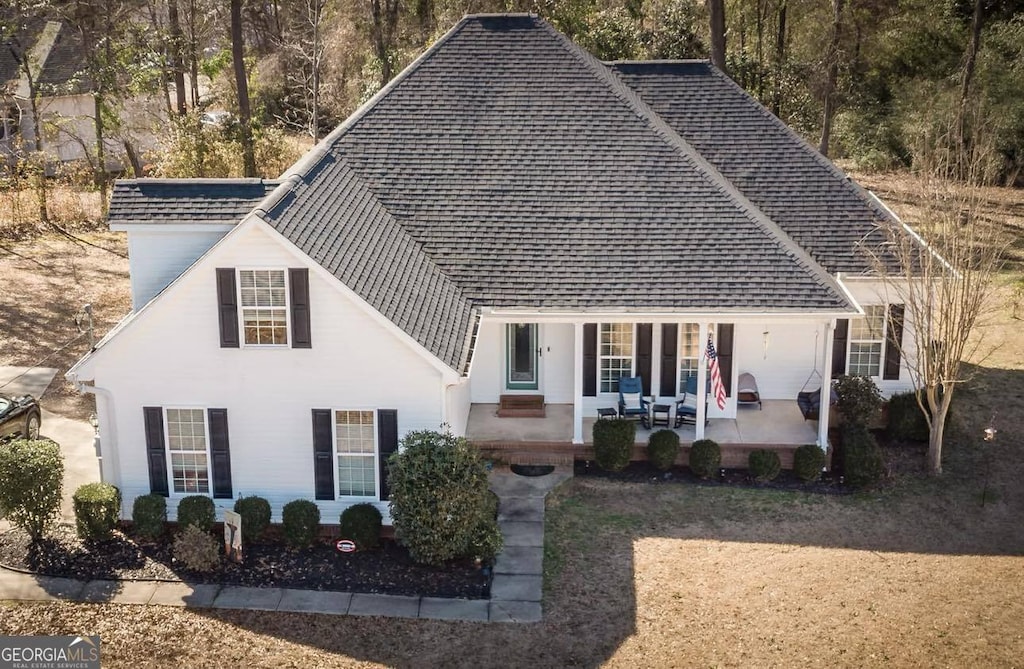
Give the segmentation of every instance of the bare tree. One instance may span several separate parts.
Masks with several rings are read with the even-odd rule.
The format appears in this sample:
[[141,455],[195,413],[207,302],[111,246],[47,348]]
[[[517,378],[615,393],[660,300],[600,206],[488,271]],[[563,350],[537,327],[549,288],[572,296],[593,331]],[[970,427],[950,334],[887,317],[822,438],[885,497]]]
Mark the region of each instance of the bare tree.
[[395,74],[393,70],[394,65],[393,61],[397,35],[397,31],[400,3],[396,0],[369,0],[372,20],[372,40],[375,52],[381,66],[381,87],[387,84]]
[[239,117],[243,151],[244,177],[256,177],[255,158],[250,105],[247,77],[244,56],[244,48],[241,11],[242,0],[231,0],[231,30],[232,52],[239,112]]
[[[989,157],[985,142],[975,136],[969,155],[959,156],[948,148],[956,145],[960,113],[955,113],[942,134],[924,139],[918,151],[917,167],[924,184],[926,205],[913,230],[893,230],[890,249],[898,256],[900,270],[890,270],[878,262],[886,289],[903,300],[910,337],[898,344],[917,391],[917,400],[929,426],[928,471],[940,475],[945,423],[956,387],[972,377],[965,360],[977,359],[986,343],[977,328],[997,306],[995,285],[1007,245],[998,227],[979,217],[981,189]],[[962,165],[970,165],[968,180],[961,180]]]
[[836,106],[835,93],[837,85],[840,53],[839,49],[842,30],[842,20],[844,8],[844,0],[832,0],[833,17],[831,37],[826,55],[826,78],[824,94],[824,105],[822,131],[819,147],[819,152],[824,156],[828,157],[832,126]]
[[711,46],[711,59],[713,64],[723,72],[727,72],[726,53],[726,20],[724,0],[707,0],[709,11]]

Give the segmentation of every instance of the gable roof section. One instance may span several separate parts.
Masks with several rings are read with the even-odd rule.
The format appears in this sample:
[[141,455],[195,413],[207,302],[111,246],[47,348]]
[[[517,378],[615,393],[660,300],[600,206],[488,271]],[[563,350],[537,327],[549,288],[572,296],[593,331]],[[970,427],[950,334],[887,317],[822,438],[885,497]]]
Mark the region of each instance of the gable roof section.
[[458,287],[448,279],[384,208],[347,165],[329,154],[324,156],[271,207],[257,210],[256,214],[439,359],[454,370],[461,371],[467,366],[469,342],[477,313]]
[[861,274],[873,271],[871,257],[859,248],[864,245],[877,251],[886,247],[889,237],[884,227],[898,224],[856,184],[733,81],[705,61],[662,61],[658,62],[615,62],[608,65],[663,119],[744,194],[829,271]]
[[[467,16],[373,101],[327,138],[317,151],[336,157],[323,171],[351,170],[402,230],[476,306],[595,310],[624,309],[675,311],[851,311],[851,305],[833,280],[760,212],[711,171],[606,68],[533,15]],[[266,218],[271,223],[301,201],[309,212],[322,211],[334,197],[332,179],[312,175],[308,162],[294,173],[308,187],[288,205],[271,208]]]
[[280,180],[244,179],[140,179],[136,180],[117,180],[114,185],[107,219],[111,226],[138,224],[236,224],[250,212],[280,184]]

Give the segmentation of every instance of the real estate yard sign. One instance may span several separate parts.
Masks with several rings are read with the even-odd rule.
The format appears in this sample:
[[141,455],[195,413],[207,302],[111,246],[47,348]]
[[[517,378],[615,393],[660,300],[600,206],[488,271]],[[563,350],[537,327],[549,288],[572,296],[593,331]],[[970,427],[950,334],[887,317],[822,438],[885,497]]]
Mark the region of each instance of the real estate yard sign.
[[242,563],[242,526],[240,514],[229,510],[224,510],[224,539],[225,553],[228,558],[238,563]]

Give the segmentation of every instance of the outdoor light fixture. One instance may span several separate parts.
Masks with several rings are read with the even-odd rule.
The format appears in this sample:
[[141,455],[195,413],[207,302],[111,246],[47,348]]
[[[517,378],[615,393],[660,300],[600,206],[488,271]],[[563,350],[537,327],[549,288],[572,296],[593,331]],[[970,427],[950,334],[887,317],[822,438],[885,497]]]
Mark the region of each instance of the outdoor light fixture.
[[767,359],[767,353],[769,345],[770,337],[770,331],[764,330],[762,334],[763,338],[763,355],[764,359]]
[[993,442],[998,431],[994,427],[990,426],[983,430],[984,435],[983,439],[987,442]]
[[99,424],[97,415],[95,413],[91,413],[88,420],[90,424],[94,429],[95,432],[98,433]]

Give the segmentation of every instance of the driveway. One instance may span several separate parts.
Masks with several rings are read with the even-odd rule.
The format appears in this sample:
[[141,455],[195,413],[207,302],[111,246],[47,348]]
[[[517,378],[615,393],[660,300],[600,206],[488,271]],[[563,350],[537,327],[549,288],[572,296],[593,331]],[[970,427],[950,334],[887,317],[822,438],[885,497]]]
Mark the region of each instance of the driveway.
[[[100,481],[99,467],[94,444],[95,429],[86,421],[71,419],[50,412],[43,408],[42,415],[41,436],[51,439],[60,445],[65,467],[61,513],[66,520],[73,520],[72,494],[82,484]],[[0,392],[9,395],[29,394],[40,398],[58,371],[52,368],[32,368],[0,366]],[[0,531],[5,529],[0,522]]]

